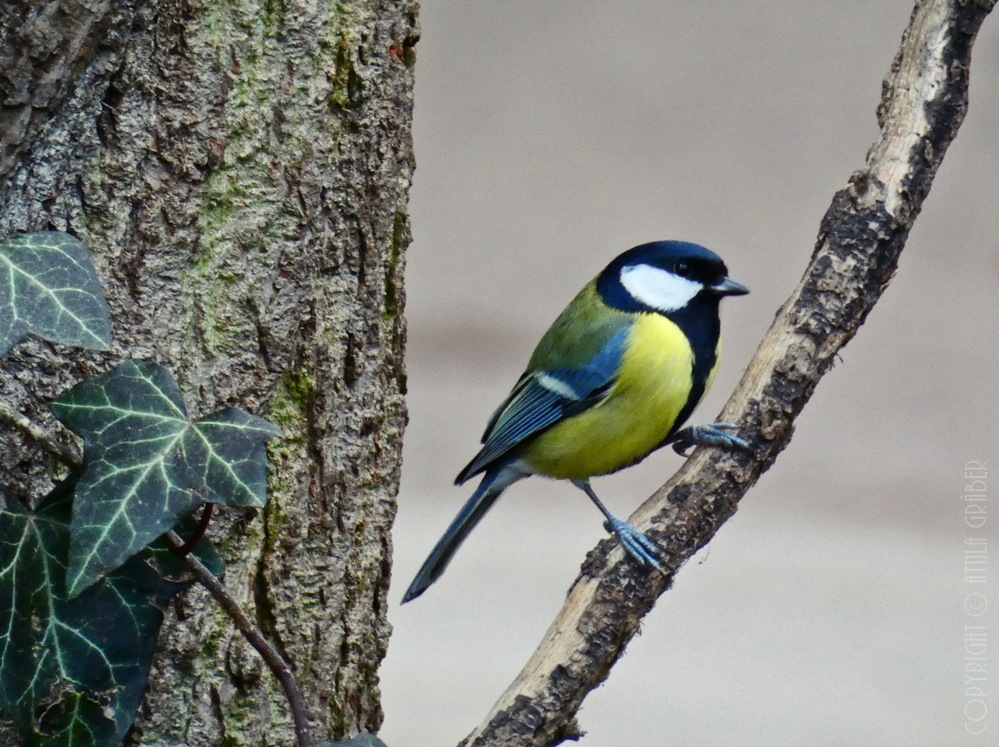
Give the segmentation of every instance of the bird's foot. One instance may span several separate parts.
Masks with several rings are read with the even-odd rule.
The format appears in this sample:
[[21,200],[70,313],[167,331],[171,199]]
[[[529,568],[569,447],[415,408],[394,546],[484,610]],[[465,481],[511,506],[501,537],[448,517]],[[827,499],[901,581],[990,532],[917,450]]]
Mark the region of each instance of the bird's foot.
[[650,566],[663,573],[663,569],[657,557],[661,551],[659,547],[648,538],[625,521],[611,517],[606,520],[604,525],[607,529],[617,535],[623,547],[642,567]]
[[675,452],[685,457],[689,456],[688,450],[696,445],[719,446],[743,449],[749,451],[751,447],[748,441],[732,433],[725,432],[739,429],[739,424],[718,422],[715,423],[689,426],[679,430],[672,440],[672,445]]

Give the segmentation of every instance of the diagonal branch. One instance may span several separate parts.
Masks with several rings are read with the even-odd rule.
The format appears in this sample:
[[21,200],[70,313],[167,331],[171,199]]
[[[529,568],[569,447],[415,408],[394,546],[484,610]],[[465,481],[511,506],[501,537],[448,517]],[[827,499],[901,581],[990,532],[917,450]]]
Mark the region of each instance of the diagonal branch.
[[740,435],[753,443],[754,455],[698,448],[684,466],[635,513],[631,521],[664,548],[666,575],[648,575],[628,561],[615,540],[604,540],[588,557],[562,609],[533,656],[482,723],[462,744],[471,747],[548,747],[579,736],[574,717],[586,695],[603,681],[660,595],[671,585],[674,574],[735,511],[739,500],[789,443],[796,418],[840,349],[853,337],[893,276],[902,249],[935,174],[966,113],[971,52],[975,36],[997,0],[918,0],[887,79],[878,111],[880,134],[868,153],[867,162],[835,196],[820,225],[816,246],[802,280],[781,309],[718,420],[743,423]]

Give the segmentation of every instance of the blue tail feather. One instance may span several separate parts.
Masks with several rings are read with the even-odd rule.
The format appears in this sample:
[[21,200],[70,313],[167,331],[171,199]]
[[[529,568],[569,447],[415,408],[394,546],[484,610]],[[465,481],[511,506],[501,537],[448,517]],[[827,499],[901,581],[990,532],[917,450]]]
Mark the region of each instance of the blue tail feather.
[[409,602],[419,596],[441,576],[457,550],[472,530],[483,517],[512,480],[496,480],[506,470],[495,467],[487,471],[476,490],[460,511],[433,549],[404,595],[402,603]]

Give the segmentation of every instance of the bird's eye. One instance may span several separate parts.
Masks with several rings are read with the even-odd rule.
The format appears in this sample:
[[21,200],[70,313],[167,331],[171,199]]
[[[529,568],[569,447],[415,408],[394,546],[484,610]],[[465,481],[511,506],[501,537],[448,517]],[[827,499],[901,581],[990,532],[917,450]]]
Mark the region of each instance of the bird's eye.
[[691,274],[691,270],[688,264],[684,262],[678,262],[674,267],[674,274],[684,278],[688,278]]

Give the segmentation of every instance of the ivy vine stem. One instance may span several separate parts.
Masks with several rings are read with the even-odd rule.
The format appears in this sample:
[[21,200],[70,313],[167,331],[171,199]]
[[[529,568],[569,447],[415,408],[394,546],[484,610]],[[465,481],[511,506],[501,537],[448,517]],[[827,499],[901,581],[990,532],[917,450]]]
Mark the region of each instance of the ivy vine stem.
[[184,556],[190,554],[198,545],[206,532],[210,522],[215,504],[211,502],[206,502],[203,507],[201,517],[199,523],[194,531],[181,547],[177,548],[170,547],[172,554],[179,556]]
[[[304,700],[288,664],[270,644],[248,618],[240,606],[223,585],[195,555],[187,554],[185,560],[198,580],[220,605],[247,640],[259,653],[281,685],[288,701],[295,726],[296,737],[299,747],[307,747],[314,743],[311,738]],[[186,544],[173,530],[165,534],[166,542],[177,552]]]
[[[168,545],[176,554],[183,555],[185,561],[199,582],[219,604],[237,628],[260,655],[280,684],[286,696],[294,723],[298,747],[309,747],[315,743],[311,737],[305,703],[289,665],[253,624],[225,587],[195,555],[182,552],[186,544],[174,531],[169,531],[164,536]],[[76,473],[84,468],[83,459],[72,449],[61,444],[49,433],[22,415],[12,410],[0,399],[0,417],[23,432]],[[203,518],[211,516],[211,504],[207,504]]]
[[52,435],[23,415],[10,408],[6,402],[0,400],[0,419],[4,420],[22,432],[59,460],[74,470],[80,470],[83,466],[81,457],[72,449],[58,442]]

